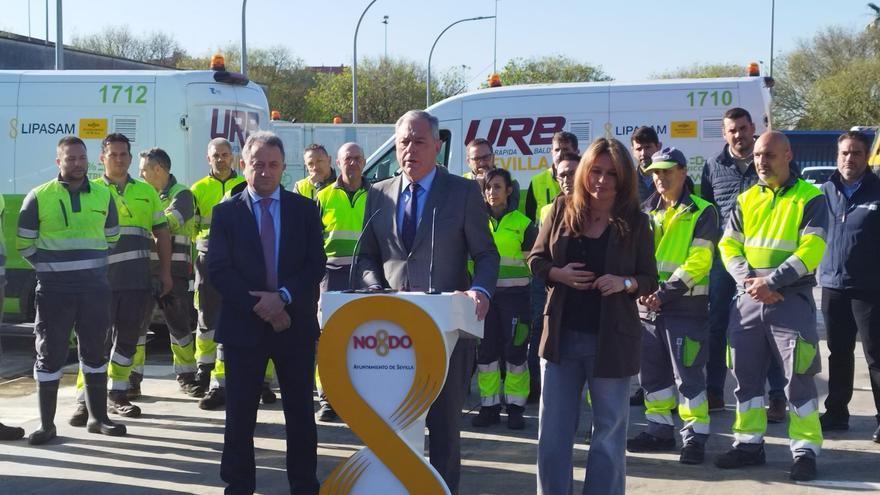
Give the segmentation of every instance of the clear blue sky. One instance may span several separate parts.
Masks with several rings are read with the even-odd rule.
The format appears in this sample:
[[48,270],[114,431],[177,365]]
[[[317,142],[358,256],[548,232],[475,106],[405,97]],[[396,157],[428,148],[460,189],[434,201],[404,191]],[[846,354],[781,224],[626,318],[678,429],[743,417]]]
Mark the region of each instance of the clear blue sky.
[[[699,63],[734,63],[746,65],[749,61],[770,61],[770,0],[709,1],[683,0],[652,1],[522,0],[499,0],[497,26],[497,63],[499,70],[509,58],[561,54],[599,66],[617,80],[638,80],[668,69]],[[241,0],[151,0],[147,2],[123,0],[66,0],[64,16],[64,38],[96,32],[106,26],[127,24],[136,32],[164,31],[171,34],[192,54],[206,54],[230,42],[240,42]],[[351,65],[353,31],[367,0],[249,0],[248,5],[248,47],[282,45],[310,65]],[[384,49],[383,15],[388,15],[388,55],[426,63],[433,40],[445,26],[461,18],[494,14],[495,0],[378,0],[367,13],[361,26],[358,45],[359,56],[380,56]],[[775,57],[827,26],[834,25],[862,29],[872,18],[864,0],[776,0]],[[477,86],[491,72],[493,64],[493,20],[463,23],[446,32],[435,49],[432,67],[437,70],[466,64],[469,87]],[[3,12],[0,29],[21,34],[28,34],[28,3],[31,10],[30,30],[34,37],[45,36],[45,0],[1,0]],[[54,0],[50,4],[50,40],[55,40]]]

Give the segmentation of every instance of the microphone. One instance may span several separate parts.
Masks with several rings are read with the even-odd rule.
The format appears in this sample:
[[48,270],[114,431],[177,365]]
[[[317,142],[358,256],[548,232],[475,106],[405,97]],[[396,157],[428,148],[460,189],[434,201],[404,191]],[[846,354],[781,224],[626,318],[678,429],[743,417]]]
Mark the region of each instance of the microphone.
[[435,232],[436,210],[436,206],[432,210],[431,236],[429,268],[428,281],[428,291],[427,289],[424,294],[435,295],[442,293],[434,287],[433,282],[434,251],[435,245]]
[[374,218],[381,210],[381,208],[377,208],[370,216],[364,224],[362,230],[357,238],[353,253],[352,263],[350,267],[349,280],[349,288],[341,292],[344,293],[353,293],[357,291],[353,288],[354,270],[357,264],[357,263],[361,241],[370,224]]

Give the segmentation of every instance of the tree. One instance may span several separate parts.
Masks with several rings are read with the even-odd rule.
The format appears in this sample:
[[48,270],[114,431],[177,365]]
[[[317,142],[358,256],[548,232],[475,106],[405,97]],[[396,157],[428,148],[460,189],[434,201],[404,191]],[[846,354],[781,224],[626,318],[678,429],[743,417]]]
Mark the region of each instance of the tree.
[[838,27],[829,27],[815,35],[812,39],[800,41],[795,49],[781,58],[774,76],[776,83],[773,92],[773,117],[775,126],[802,127],[818,120],[808,112],[819,112],[824,103],[814,99],[825,93],[814,91],[814,87],[821,81],[847,71],[852,64],[876,58],[880,53],[880,29],[868,29],[858,32]]
[[701,64],[697,63],[690,66],[677,68],[669,71],[650,76],[655,79],[679,79],[732,77],[742,77],[745,73],[745,68],[743,65],[730,63],[710,64]]
[[500,74],[501,82],[506,85],[545,83],[579,82],[598,81],[608,81],[612,78],[602,71],[601,67],[583,64],[563,55],[552,55],[538,58],[513,58],[506,63]]
[[134,35],[127,25],[116,27],[112,26],[106,27],[99,33],[82,36],[74,36],[70,45],[83,50],[110,56],[158,64],[172,67],[188,56],[185,51],[173,36],[162,32],[156,31],[140,36]]
[[880,56],[870,59],[854,60],[837,73],[825,77],[815,83],[808,96],[804,114],[798,123],[799,127],[825,129],[847,129],[854,125],[875,125],[880,122]]
[[[393,123],[407,110],[424,108],[425,102],[426,72],[422,65],[406,59],[382,58],[364,58],[358,65],[358,116],[361,123]],[[345,68],[342,74],[321,74],[317,76],[316,85],[307,92],[305,122],[331,122],[334,116],[340,116],[346,121],[351,121],[352,85],[350,68]],[[462,69],[453,69],[439,74],[432,73],[432,101],[438,101],[462,91],[465,86]]]

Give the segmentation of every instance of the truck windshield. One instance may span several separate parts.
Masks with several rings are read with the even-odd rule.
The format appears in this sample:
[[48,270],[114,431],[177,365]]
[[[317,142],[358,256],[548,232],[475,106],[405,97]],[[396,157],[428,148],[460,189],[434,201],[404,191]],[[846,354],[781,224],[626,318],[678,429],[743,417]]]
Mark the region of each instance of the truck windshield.
[[[364,171],[363,176],[371,183],[377,182],[398,174],[400,169],[399,163],[396,157],[395,147],[393,146],[372,165]],[[436,162],[448,168],[449,144],[451,137],[451,131],[444,129],[440,129],[440,136],[442,143],[436,158]]]

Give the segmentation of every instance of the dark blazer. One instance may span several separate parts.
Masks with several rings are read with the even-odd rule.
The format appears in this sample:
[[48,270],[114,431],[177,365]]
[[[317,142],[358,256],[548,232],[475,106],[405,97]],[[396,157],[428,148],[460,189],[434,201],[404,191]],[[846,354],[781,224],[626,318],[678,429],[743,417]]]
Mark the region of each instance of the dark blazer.
[[[605,262],[605,273],[636,278],[638,289],[636,294],[618,293],[602,298],[597,353],[593,375],[602,378],[614,378],[635,375],[639,370],[642,329],[636,303],[637,297],[652,294],[658,287],[658,277],[654,252],[654,243],[649,219],[644,213],[639,213],[628,221],[631,230],[629,240],[621,239],[617,228],[612,224]],[[548,280],[551,267],[564,267],[567,263],[566,254],[571,232],[562,222],[564,210],[565,197],[561,195],[555,199],[548,219],[542,223],[537,239],[528,259],[533,275],[548,281],[549,291],[544,311],[544,323],[539,350],[541,356],[551,362],[559,362],[562,316],[566,293],[570,288],[563,284],[554,284]]]
[[[428,289],[428,279],[431,256],[431,228],[433,211],[436,207],[433,283],[435,289],[442,291],[467,290],[473,285],[482,287],[492,294],[495,290],[499,266],[499,256],[490,231],[488,216],[477,182],[450,174],[444,167],[439,166],[427,196],[411,253],[407,253],[398,234],[397,215],[397,204],[402,182],[401,176],[375,183],[367,194],[364,218],[366,223],[374,213],[379,211],[364,231],[357,260],[357,271],[364,286],[379,285],[399,290],[404,289],[419,291]],[[475,268],[473,280],[468,273],[467,262],[469,258],[473,259]]]
[[[220,293],[223,300],[215,336],[215,341],[228,345],[254,347],[258,345],[266,332],[273,332],[271,326],[256,315],[252,309],[259,300],[247,292],[265,290],[265,269],[259,232],[248,193],[244,190],[213,207],[210,235],[210,248],[207,255],[209,281]],[[323,276],[326,259],[323,249],[322,229],[316,203],[283,189],[280,195],[280,209],[281,215],[279,249],[278,284],[290,292],[292,302],[286,309],[296,332],[311,340],[316,340],[319,332],[317,316],[318,284]]]

